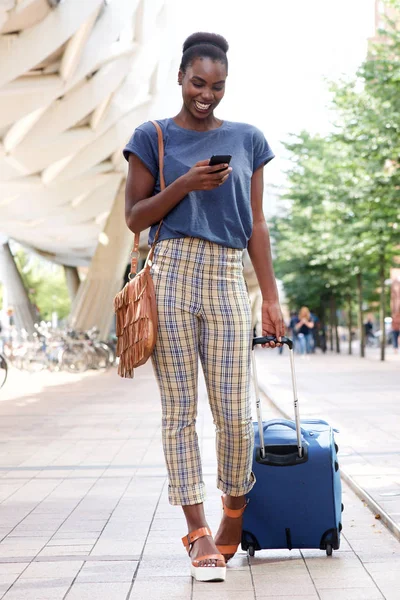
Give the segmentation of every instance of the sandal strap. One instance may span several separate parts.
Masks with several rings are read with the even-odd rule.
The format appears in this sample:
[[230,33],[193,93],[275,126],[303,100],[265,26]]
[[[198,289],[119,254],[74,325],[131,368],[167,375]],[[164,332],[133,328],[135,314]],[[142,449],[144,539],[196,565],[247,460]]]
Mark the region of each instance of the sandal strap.
[[192,563],[195,567],[196,566],[198,565],[195,563],[199,563],[206,560],[219,560],[225,563],[224,555],[220,554],[209,554],[200,557],[193,560]]
[[189,551],[190,546],[196,541],[201,538],[207,536],[212,536],[211,530],[207,527],[203,527],[188,533],[187,535],[182,538],[182,542],[186,549]]
[[242,516],[247,506],[248,502],[247,500],[244,505],[244,506],[238,509],[231,509],[227,507],[224,501],[224,496],[221,496],[221,497],[223,508],[225,515],[231,518],[238,518]]
[[219,545],[218,543],[217,548],[222,554],[226,554],[228,555],[232,554],[236,554],[239,544],[233,545]]

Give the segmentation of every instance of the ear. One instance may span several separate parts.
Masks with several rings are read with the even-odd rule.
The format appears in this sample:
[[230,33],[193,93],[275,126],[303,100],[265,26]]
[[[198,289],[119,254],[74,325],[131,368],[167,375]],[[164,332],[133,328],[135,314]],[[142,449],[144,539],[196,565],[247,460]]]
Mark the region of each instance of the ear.
[[178,85],[182,86],[183,76],[184,78],[184,73],[180,70],[179,69],[178,76]]

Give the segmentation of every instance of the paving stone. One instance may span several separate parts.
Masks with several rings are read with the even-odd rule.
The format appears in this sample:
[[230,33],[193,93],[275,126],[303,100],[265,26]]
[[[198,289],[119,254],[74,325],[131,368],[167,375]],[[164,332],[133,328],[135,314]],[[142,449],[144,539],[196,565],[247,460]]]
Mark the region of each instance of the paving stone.
[[[228,565],[226,582],[205,584],[193,582],[190,576],[190,562],[180,540],[187,528],[181,508],[169,506],[161,446],[159,403],[156,383],[149,377],[146,365],[128,387],[111,372],[82,380],[79,393],[61,392],[56,405],[53,390],[44,390],[34,418],[29,418],[29,435],[25,445],[9,445],[10,479],[0,477],[6,489],[16,489],[6,502],[0,503],[0,521],[5,538],[3,562],[0,566],[0,586],[14,584],[4,596],[5,600],[155,600],[189,600],[226,599],[255,600],[254,583],[258,600],[317,600],[319,592],[321,600],[351,600],[375,600],[383,597],[374,583],[374,579],[388,600],[398,600],[395,574],[400,570],[400,545],[344,485],[345,512],[341,548],[329,558],[320,550],[270,550],[257,552],[250,560],[241,549]],[[208,497],[205,507],[210,526],[216,531],[221,518],[220,493],[215,486],[215,456],[212,419],[204,395],[204,383],[200,382],[199,429]],[[10,398],[7,414],[16,409],[19,419],[7,421],[11,430],[17,426],[24,411],[31,411],[31,405],[15,408]],[[131,398],[149,398],[145,406]],[[23,497],[23,489],[32,490],[32,497]],[[3,428],[2,414],[5,404],[0,405],[0,423]],[[267,408],[265,418],[277,416]],[[46,545],[35,558],[42,542]]]
[[97,583],[126,582],[132,582],[138,565],[138,561],[91,561],[85,563],[77,578],[77,583],[84,583],[93,582]]
[[365,588],[354,588],[346,590],[339,588],[332,588],[328,590],[323,590],[319,591],[319,595],[321,600],[383,600],[384,596],[377,589]]
[[76,581],[67,595],[65,600],[121,600],[126,598],[131,584],[127,582],[89,583],[77,583]]
[[81,568],[84,563],[80,561],[59,561],[55,562],[48,561],[44,562],[34,562],[29,565],[21,575],[21,579],[36,579],[43,580],[59,578],[74,578]]
[[151,580],[135,580],[129,600],[160,600],[160,593],[162,589],[162,596],[163,600],[187,600],[191,598],[192,584],[191,577],[167,577],[155,578]]
[[[232,590],[226,589],[226,582],[217,582],[215,583],[203,583],[193,589],[193,600],[233,600],[233,594]],[[242,600],[255,600],[256,596],[253,590],[238,590],[238,597]]]

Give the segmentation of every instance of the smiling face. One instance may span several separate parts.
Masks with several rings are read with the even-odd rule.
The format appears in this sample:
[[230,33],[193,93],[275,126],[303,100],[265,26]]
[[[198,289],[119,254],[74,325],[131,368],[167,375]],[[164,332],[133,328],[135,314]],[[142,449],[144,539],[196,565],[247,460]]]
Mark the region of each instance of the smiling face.
[[223,97],[225,92],[225,82],[227,75],[226,67],[224,63],[220,61],[215,61],[209,58],[196,58],[187,68],[185,72],[180,71],[178,80],[182,87],[182,93],[184,108],[196,119],[203,120],[210,116]]

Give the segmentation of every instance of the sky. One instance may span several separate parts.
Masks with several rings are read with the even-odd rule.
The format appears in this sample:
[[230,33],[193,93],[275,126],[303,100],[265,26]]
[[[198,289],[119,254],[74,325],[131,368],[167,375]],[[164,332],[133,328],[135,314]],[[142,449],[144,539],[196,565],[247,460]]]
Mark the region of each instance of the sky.
[[[278,185],[284,184],[284,171],[287,165],[280,141],[288,139],[288,135],[305,129],[323,133],[329,131],[332,116],[328,109],[329,97],[326,80],[336,80],[344,74],[351,75],[366,57],[367,39],[374,33],[374,0],[203,0],[196,2],[189,0],[170,0],[170,14],[176,25],[176,38],[173,43],[178,57],[184,38],[196,31],[209,31],[223,34],[229,42],[229,72],[225,96],[215,113],[221,119],[249,122],[257,126],[263,131],[277,157],[267,166],[265,176],[267,182]],[[180,90],[173,80],[168,102],[164,107],[173,112],[161,116],[174,116],[180,109]]]

